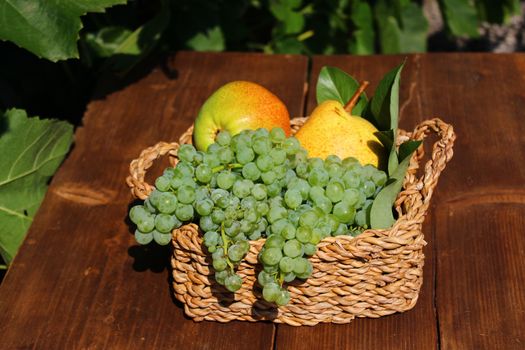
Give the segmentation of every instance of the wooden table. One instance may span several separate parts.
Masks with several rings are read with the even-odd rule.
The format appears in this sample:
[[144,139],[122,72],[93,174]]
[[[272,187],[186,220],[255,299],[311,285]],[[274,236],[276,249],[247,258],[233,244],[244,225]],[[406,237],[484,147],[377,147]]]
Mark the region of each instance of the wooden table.
[[453,124],[458,135],[454,158],[443,174],[424,225],[427,240],[424,284],[416,307],[408,312],[376,319],[358,319],[347,325],[324,324],[313,327],[294,327],[269,323],[234,322],[227,324],[208,322],[195,323],[184,316],[181,306],[172,298],[169,286],[168,249],[144,249],[135,243],[126,221],[126,214],[132,198],[124,182],[130,161],[144,148],[161,140],[176,140],[192,122],[201,104],[216,88],[231,80],[245,79],[263,84],[283,99],[293,117],[307,114],[315,107],[315,83],[320,68],[325,65],[338,66],[360,79],[371,80],[371,93],[382,75],[401,61],[403,56],[318,56],[311,58],[296,56],[225,53],[215,54],[179,52],[144,76],[121,89],[96,98],[89,104],[81,127],[77,129],[74,149],[56,175],[26,239],[0,288],[0,347],[6,349],[129,349],[408,349],[525,349],[525,125],[525,55],[463,54],[439,54],[409,55],[402,78],[400,126],[409,130],[422,120],[437,116]]

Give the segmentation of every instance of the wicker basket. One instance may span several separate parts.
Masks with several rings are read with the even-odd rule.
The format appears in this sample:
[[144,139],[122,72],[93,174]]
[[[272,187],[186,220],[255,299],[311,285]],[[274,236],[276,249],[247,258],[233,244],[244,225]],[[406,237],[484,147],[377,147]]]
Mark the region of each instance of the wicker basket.
[[[264,243],[264,239],[252,241],[250,251],[237,269],[244,281],[242,287],[233,295],[215,281],[213,268],[202,243],[202,235],[195,224],[186,225],[173,231],[172,239],[174,250],[171,262],[175,297],[184,304],[186,314],[196,321],[209,320],[224,322],[235,320],[256,321],[265,320],[297,326],[304,325],[314,325],[321,322],[347,323],[356,317],[378,317],[408,310],[416,304],[422,283],[424,259],[423,248],[426,244],[421,230],[431,197],[441,172],[454,153],[452,149],[455,137],[452,127],[437,118],[420,123],[411,134],[400,129],[399,142],[409,139],[422,140],[433,130],[440,137],[433,146],[431,158],[426,163],[421,177],[417,177],[417,170],[424,154],[422,146],[412,157],[402,190],[394,204],[399,217],[391,229],[383,230],[366,230],[357,237],[343,236],[325,238],[318,245],[318,252],[309,259],[313,265],[313,275],[305,281],[297,280],[287,285],[292,297],[289,304],[278,308],[262,299],[261,290],[256,281],[259,266],[257,256]],[[156,159],[168,153],[174,166],[179,143],[191,143],[192,127],[183,134],[178,143],[160,143],[143,151],[138,159],[132,161],[127,182],[134,196],[145,200],[153,187],[144,181],[146,171]],[[292,119],[292,127],[295,132],[307,118]]]

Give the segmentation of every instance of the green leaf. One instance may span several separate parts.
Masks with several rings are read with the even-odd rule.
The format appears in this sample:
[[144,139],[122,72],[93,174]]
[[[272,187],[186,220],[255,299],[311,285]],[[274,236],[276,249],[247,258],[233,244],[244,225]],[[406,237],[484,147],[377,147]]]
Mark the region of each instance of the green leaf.
[[374,96],[371,98],[370,107],[367,111],[371,115],[367,116],[369,120],[375,120],[375,123],[379,130],[394,130],[394,136],[397,134],[399,106],[399,84],[401,72],[405,64],[404,62],[386,74],[380,82],[374,93]]
[[118,4],[124,4],[127,0],[71,0],[67,1],[51,0],[2,0],[0,4],[0,39],[12,41],[17,45],[30,51],[39,57],[55,61],[79,57],[76,42],[79,36],[79,31],[82,27],[80,17],[88,12],[103,12],[105,8]]
[[165,5],[158,15],[125,37],[114,49],[110,57],[105,65],[117,71],[127,71],[137,64],[143,58],[151,52],[161,37],[169,22],[170,13]]
[[270,11],[279,22],[279,28],[278,32],[282,35],[291,34],[295,34],[299,33],[303,31],[305,22],[304,17],[302,13],[294,10],[297,7],[301,5],[301,1],[274,1],[270,2]]
[[422,141],[410,141],[409,145],[405,147],[404,152],[410,150],[412,151],[404,157],[391,176],[390,176],[386,186],[378,193],[371,207],[370,216],[371,229],[385,229],[391,227],[395,221],[393,214],[393,205],[402,187],[403,181],[407,171],[413,151],[420,145]]
[[[339,101],[342,105],[346,104],[357,90],[360,84],[354,78],[338,68],[326,66],[321,69],[318,79],[316,90],[317,102],[319,104],[327,100],[334,100]],[[367,98],[365,93],[363,93],[352,111],[352,115],[361,115],[361,114],[367,103]]]
[[402,2],[395,6],[388,5],[386,1],[382,0],[377,2],[374,8],[374,12],[379,30],[379,39],[382,53],[426,52],[428,23],[422,12],[422,8],[415,3],[409,2],[410,3]]
[[373,25],[373,16],[371,7],[367,2],[361,1],[354,1],[352,4],[351,16],[350,17],[355,28],[352,34],[352,38],[349,46],[350,52],[361,55],[372,54],[376,51],[374,50],[375,38],[375,33]]
[[422,143],[421,141],[413,140],[409,140],[400,145],[399,150],[399,158],[401,159],[405,159],[411,155],[421,144]]
[[0,169],[0,229],[0,253],[5,262],[9,264],[18,250],[47,189],[49,179],[55,172],[70,148],[73,136],[73,128],[69,123],[56,120],[42,120],[38,118],[28,118],[24,110],[12,109],[1,115],[0,122],[4,131],[0,137],[0,154],[2,154],[2,165]]
[[109,26],[111,27],[105,27],[94,33],[87,33],[84,40],[87,45],[96,56],[102,58],[110,57],[118,50],[120,45],[132,34],[132,31],[123,27]]
[[187,46],[197,51],[225,51],[225,41],[223,33],[219,26],[216,26],[208,29],[206,33],[198,33],[187,41]]
[[455,36],[462,36],[472,38],[479,37],[478,27],[479,25],[476,9],[473,2],[469,0],[441,0],[440,3],[441,10],[443,14],[447,28]]

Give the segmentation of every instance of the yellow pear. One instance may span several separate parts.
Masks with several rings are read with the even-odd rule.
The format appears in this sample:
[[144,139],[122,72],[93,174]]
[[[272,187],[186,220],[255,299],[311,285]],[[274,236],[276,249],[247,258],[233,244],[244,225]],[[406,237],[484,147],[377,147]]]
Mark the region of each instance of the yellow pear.
[[309,157],[318,157],[324,159],[330,155],[336,155],[343,159],[347,157],[354,157],[363,165],[369,164],[382,169],[386,164],[386,150],[376,135],[378,131],[376,127],[364,118],[349,114],[358,98],[368,83],[365,82],[347,105],[343,106],[339,101],[329,100],[323,102],[315,108],[306,122],[298,131],[295,136],[307,151]]

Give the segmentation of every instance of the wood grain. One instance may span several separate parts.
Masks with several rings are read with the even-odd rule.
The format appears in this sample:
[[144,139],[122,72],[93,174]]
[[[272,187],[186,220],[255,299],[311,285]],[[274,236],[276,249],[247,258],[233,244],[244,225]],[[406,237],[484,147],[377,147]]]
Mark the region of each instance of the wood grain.
[[[414,309],[406,312],[376,319],[357,319],[346,325],[332,325],[328,324],[318,325],[313,328],[301,327],[278,326],[276,345],[277,349],[437,349],[437,328],[434,310],[433,281],[433,242],[430,221],[427,217],[423,230],[429,243],[424,250],[425,256],[424,281],[418,302]],[[318,56],[313,58],[307,107],[307,115],[316,107],[315,87],[320,69],[326,65],[339,67],[359,80],[368,80],[371,84],[366,93],[371,96],[383,75],[401,63],[406,56]],[[421,56],[409,56],[401,77],[400,102],[400,127],[410,131],[421,121],[428,118],[421,111],[417,86],[421,85],[420,76],[421,64],[423,60]]]
[[[525,170],[522,163],[525,158],[525,127],[523,122],[525,106],[525,59],[523,55],[456,54],[440,56],[442,64],[437,59],[423,71],[425,84],[423,108],[445,115],[453,121],[458,137],[455,149],[455,158],[447,169],[438,194],[435,225],[437,244],[436,297],[442,349],[523,349],[525,345],[525,293],[523,287],[525,283],[525,240],[524,231],[525,197]],[[430,99],[440,94],[440,99]]]
[[169,249],[139,247],[135,243],[126,219],[131,196],[124,182],[130,160],[136,157],[142,149],[161,140],[176,140],[192,122],[200,106],[213,91],[228,81],[245,79],[261,83],[282,98],[293,114],[300,114],[304,107],[304,87],[307,71],[307,59],[299,56],[269,56],[254,54],[223,54],[177,53],[168,63],[169,74],[157,68],[144,78],[89,104],[82,125],[77,131],[74,149],[53,180],[48,193],[23,245],[0,288],[0,321],[1,347],[7,349],[31,348],[46,349],[166,349],[240,349],[248,345],[254,349],[269,349],[273,348],[274,326],[269,323],[234,322],[227,325],[211,322],[196,323],[184,317],[182,307],[171,299],[168,267]]

